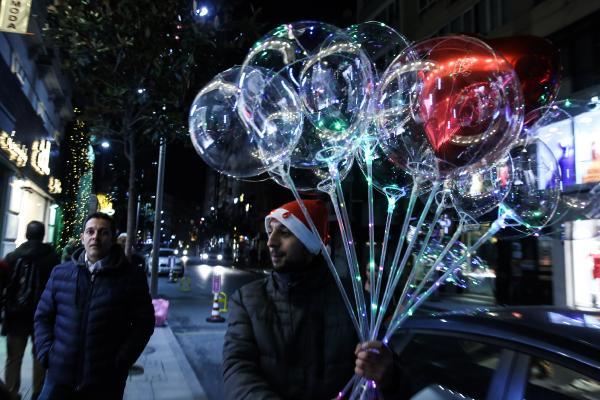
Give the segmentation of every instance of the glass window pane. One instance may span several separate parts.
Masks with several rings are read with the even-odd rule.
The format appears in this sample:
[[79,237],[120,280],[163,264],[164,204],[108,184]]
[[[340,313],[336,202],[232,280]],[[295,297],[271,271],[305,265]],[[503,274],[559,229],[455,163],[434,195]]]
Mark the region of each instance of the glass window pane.
[[411,391],[413,395],[423,389],[431,385],[439,385],[468,397],[479,399],[485,398],[495,370],[497,369],[502,351],[499,347],[466,339],[436,335],[417,334],[408,344],[400,354],[400,363],[409,374],[408,379],[412,385]]
[[526,391],[525,399],[533,399],[542,398],[546,400],[579,399],[585,400],[600,399],[600,382],[552,362],[540,359],[532,359]]

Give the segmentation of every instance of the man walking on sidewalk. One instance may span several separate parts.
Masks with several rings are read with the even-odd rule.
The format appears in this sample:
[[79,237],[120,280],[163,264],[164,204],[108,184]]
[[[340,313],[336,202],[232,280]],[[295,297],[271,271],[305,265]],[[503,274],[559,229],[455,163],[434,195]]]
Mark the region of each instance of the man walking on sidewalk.
[[[223,372],[225,397],[230,400],[271,399],[310,399],[315,400],[335,398],[355,372],[375,381],[385,394],[394,387],[392,352],[379,342],[369,342],[357,347],[357,336],[338,289],[321,253],[320,240],[311,230],[297,202],[290,202],[271,212],[265,219],[269,248],[274,271],[269,277],[246,285],[232,295],[228,325],[223,350]],[[322,240],[328,242],[328,212],[324,202],[317,200],[304,200],[305,204]]]
[[[33,320],[36,307],[53,267],[59,264],[60,258],[51,245],[42,242],[45,234],[45,229],[43,223],[36,221],[30,221],[26,229],[26,241],[6,256],[7,269],[4,275],[4,319],[2,327],[2,335],[6,336],[7,354],[5,372],[6,385],[12,399],[20,399],[21,367],[24,354],[29,337],[33,335]],[[42,388],[45,372],[39,362],[33,356],[33,392],[32,399],[36,399]]]
[[153,333],[154,313],[144,271],[132,265],[127,259],[121,247],[115,244],[115,230],[112,219],[104,213],[94,213],[87,217],[81,237],[84,248],[74,252],[72,260],[58,266],[53,270],[35,315],[35,341],[37,358],[48,370],[39,400],[80,399],[91,400],[100,399],[105,400],[122,399],[129,368],[140,355]]

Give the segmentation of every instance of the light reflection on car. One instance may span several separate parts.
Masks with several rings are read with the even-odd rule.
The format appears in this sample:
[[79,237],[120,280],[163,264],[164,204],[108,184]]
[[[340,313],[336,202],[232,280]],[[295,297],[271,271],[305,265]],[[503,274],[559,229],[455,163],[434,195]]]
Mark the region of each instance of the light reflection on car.
[[404,370],[410,393],[405,396],[413,400],[432,399],[460,399],[470,398],[491,400],[510,399],[600,399],[600,312],[586,311],[540,306],[486,309],[479,309],[472,311],[443,313],[425,317],[410,317],[389,343],[398,355],[398,361]]

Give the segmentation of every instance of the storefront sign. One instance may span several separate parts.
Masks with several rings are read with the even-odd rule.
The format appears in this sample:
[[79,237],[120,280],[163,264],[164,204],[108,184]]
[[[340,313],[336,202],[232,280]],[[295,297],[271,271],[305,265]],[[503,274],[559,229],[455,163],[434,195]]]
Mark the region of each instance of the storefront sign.
[[0,2],[0,31],[3,31],[23,34],[27,33],[28,22],[31,8],[31,0],[4,0]]
[[26,145],[19,143],[12,138],[9,134],[4,131],[0,132],[0,149],[8,155],[10,160],[14,162],[17,167],[23,167],[27,164],[28,156],[27,157],[28,150]]
[[115,211],[113,208],[113,204],[109,196],[105,194],[97,194],[98,206],[98,211],[109,215],[114,215]]
[[31,156],[31,165],[35,171],[42,175],[50,175],[50,170],[49,166],[50,158],[51,142],[47,140],[41,139],[43,140],[36,140],[33,142]]
[[60,194],[62,191],[62,187],[61,182],[58,178],[50,177],[49,180],[48,188],[50,194]]

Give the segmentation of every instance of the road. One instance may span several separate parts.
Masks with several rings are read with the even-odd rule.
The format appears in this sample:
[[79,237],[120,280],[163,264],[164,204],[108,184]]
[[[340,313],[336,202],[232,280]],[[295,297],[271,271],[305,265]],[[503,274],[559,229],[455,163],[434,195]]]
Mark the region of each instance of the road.
[[[166,277],[159,277],[158,296],[170,300],[168,322],[209,399],[219,400],[223,398],[223,391],[221,374],[222,352],[223,339],[227,323],[207,323],[205,319],[211,315],[212,305],[212,282],[214,272],[219,273],[222,277],[222,286],[221,290],[229,296],[237,289],[244,284],[263,277],[265,275],[235,269],[220,267],[215,267],[189,262],[185,270],[185,276],[191,279],[190,292],[181,291],[180,283],[170,283]],[[227,319],[227,313],[222,314]]]

